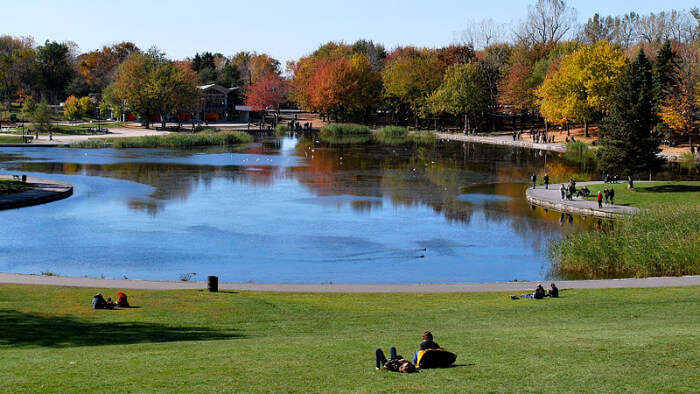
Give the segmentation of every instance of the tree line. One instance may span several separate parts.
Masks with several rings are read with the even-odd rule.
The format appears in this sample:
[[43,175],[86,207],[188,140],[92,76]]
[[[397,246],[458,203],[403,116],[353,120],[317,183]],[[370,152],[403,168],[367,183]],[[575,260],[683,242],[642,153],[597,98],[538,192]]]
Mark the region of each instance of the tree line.
[[577,11],[564,0],[536,0],[512,30],[491,20],[471,21],[450,46],[438,48],[399,47],[388,50],[381,44],[362,39],[354,43],[328,42],[308,55],[287,64],[284,73],[279,62],[268,55],[242,51],[231,56],[203,51],[183,60],[171,60],[156,48],[143,51],[132,43],[125,42],[80,54],[75,43],[47,41],[39,46],[29,37],[0,36],[0,98],[8,109],[11,101],[31,100],[55,104],[69,99],[69,117],[78,117],[86,112],[85,95],[102,92],[103,102],[94,112],[135,113],[148,123],[152,118],[168,119],[196,109],[200,100],[198,86],[215,83],[228,87],[240,86],[239,99],[256,110],[277,109],[286,104],[317,112],[330,121],[385,122],[437,128],[446,123],[468,130],[495,130],[505,114],[519,120],[521,130],[528,125],[582,125],[588,133],[590,123],[600,124],[612,111],[616,88],[640,51],[651,61],[653,130],[666,138],[692,137],[700,92],[700,13],[697,9],[640,15],[633,12],[615,16],[594,15],[581,25],[577,24]]

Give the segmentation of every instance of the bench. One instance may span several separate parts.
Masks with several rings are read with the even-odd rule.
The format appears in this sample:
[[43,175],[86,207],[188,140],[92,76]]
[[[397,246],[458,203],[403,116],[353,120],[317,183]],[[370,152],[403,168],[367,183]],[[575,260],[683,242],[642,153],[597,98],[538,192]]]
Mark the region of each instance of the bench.
[[12,175],[13,179],[14,180],[24,182],[26,182],[27,175]]
[[30,135],[22,135],[23,143],[31,143],[34,138],[34,136]]

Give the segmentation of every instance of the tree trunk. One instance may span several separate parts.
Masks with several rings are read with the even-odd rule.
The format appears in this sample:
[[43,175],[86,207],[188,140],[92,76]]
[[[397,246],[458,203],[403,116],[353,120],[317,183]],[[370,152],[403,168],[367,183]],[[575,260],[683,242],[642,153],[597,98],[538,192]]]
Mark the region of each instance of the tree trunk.
[[567,122],[566,124],[567,136],[570,136],[570,124]]
[[549,132],[548,131],[548,123],[545,119],[544,124],[544,125],[545,133]]
[[467,127],[468,123],[468,119],[467,118],[468,116],[465,112],[464,117],[464,129],[462,129],[466,132],[468,131]]
[[585,120],[584,123],[584,134],[587,139],[589,136],[589,129],[587,120]]

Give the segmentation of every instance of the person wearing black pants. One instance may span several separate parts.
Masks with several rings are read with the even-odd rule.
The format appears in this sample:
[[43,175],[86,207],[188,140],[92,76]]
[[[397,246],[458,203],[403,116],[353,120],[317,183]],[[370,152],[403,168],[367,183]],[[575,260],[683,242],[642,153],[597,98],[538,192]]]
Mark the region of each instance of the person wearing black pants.
[[[378,348],[376,351],[376,368],[379,369],[384,366],[388,360],[386,358],[382,350],[383,349]],[[390,352],[390,360],[395,359],[399,359],[403,357],[397,355],[396,349],[395,347],[391,347]]]

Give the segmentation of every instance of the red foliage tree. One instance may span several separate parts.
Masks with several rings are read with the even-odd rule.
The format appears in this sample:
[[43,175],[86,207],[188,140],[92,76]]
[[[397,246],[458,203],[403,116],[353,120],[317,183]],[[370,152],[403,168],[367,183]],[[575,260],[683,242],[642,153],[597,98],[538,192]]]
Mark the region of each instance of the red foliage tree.
[[246,93],[245,104],[257,111],[264,110],[271,107],[279,110],[279,106],[287,101],[287,97],[289,90],[289,84],[287,80],[275,73],[271,72],[259,79],[249,87]]

